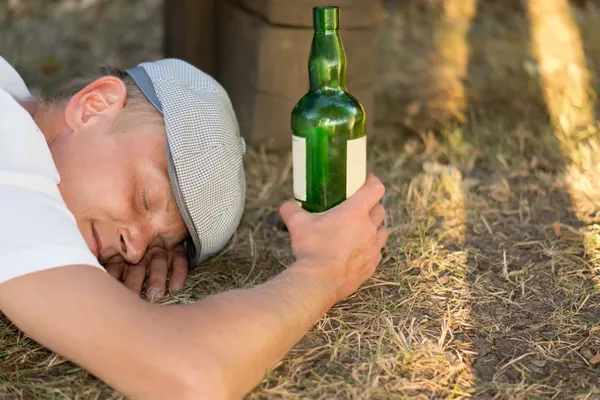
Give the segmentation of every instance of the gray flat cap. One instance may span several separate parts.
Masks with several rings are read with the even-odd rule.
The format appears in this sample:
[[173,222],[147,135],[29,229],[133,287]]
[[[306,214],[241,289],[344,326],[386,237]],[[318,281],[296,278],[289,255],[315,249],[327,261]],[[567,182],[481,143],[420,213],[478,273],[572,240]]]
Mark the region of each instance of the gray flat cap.
[[166,59],[144,63],[126,71],[149,101],[164,117],[167,135],[167,156],[170,182],[178,207],[190,234],[190,238],[185,244],[192,268],[222,250],[235,232],[240,222],[244,208],[246,188],[243,161],[245,146],[231,102],[225,90],[210,76],[184,61],[176,59]]

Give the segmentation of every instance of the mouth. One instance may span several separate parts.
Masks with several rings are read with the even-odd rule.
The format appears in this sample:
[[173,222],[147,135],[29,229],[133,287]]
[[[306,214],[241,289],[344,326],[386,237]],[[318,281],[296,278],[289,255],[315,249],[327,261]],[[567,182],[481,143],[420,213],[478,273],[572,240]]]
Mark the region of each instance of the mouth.
[[91,225],[94,240],[95,248],[93,252],[95,256],[99,259],[101,254],[102,254],[102,245],[98,234],[93,223]]

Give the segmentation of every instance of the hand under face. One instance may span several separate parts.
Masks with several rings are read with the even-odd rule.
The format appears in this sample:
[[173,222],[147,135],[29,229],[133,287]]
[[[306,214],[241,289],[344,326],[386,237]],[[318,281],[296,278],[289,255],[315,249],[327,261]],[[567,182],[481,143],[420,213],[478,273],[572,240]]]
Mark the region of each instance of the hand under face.
[[138,264],[129,264],[121,258],[109,260],[104,266],[110,275],[123,282],[126,286],[137,294],[141,294],[144,282],[148,279],[148,285],[145,294],[147,300],[152,301],[162,297],[165,293],[169,271],[171,272],[168,285],[168,289],[171,294],[175,293],[183,288],[187,279],[188,263],[185,253],[184,247],[180,245],[171,250],[167,250],[161,244],[153,244],[148,249],[145,255]]

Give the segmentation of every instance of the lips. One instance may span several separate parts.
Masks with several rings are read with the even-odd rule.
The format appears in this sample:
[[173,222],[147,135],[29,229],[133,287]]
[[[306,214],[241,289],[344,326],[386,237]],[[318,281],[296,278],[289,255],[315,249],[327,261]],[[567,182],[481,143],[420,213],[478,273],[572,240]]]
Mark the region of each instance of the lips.
[[102,245],[98,234],[93,223],[92,222],[91,228],[92,226],[92,231],[94,239],[95,245],[95,255],[99,260],[101,253],[102,255]]

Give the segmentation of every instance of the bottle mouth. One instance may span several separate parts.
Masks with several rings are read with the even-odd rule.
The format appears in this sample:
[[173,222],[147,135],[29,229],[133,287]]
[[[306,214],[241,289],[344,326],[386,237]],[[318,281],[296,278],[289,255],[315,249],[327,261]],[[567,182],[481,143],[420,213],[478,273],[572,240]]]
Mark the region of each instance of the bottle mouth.
[[335,30],[339,29],[339,7],[335,6],[322,6],[320,7],[314,7],[313,9],[314,29],[318,31]]

